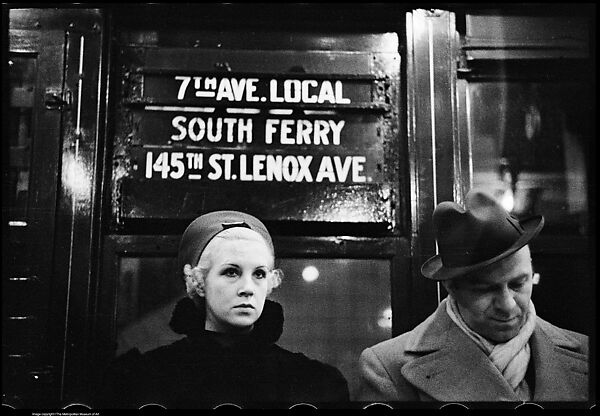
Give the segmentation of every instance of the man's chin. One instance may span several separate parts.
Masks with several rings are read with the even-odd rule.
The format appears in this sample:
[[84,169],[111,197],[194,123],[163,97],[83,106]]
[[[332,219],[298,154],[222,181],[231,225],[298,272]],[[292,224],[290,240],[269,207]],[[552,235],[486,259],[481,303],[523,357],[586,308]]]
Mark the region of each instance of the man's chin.
[[519,332],[518,330],[506,330],[504,331],[498,331],[492,334],[488,334],[488,335],[484,337],[494,343],[503,343],[508,341],[515,337]]

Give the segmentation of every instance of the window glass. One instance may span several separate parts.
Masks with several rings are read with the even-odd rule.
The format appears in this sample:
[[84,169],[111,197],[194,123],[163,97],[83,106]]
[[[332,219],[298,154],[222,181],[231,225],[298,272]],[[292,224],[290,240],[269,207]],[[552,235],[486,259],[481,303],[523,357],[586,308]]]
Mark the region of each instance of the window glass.
[[33,106],[35,94],[35,81],[37,68],[36,58],[32,56],[12,55],[9,60],[9,112],[8,116],[9,132],[9,197],[8,205],[12,213],[9,218],[13,220],[21,220],[26,219],[29,193],[29,179],[32,149],[33,129]]
[[280,302],[284,308],[285,318],[284,331],[279,343],[283,348],[304,353],[308,356],[336,366],[343,374],[348,381],[351,397],[355,397],[358,379],[358,358],[363,349],[391,337],[390,264],[388,260],[362,259],[282,259],[279,263],[285,275],[282,285],[273,292],[272,298]]
[[168,344],[183,337],[170,329],[169,324],[172,312],[178,300],[185,296],[185,285],[182,277],[178,278],[174,272],[176,259],[169,257],[121,257],[118,278],[116,323],[117,327],[117,356],[134,347],[143,352]]
[[586,165],[586,146],[590,139],[591,101],[588,89],[580,82],[468,82],[469,128],[472,155],[473,187],[487,190],[495,195],[507,209],[520,218],[540,213],[546,217],[547,232],[583,235],[588,234],[588,169]]
[[[296,259],[288,258],[278,260],[278,266],[285,274],[282,285],[273,291],[270,298],[283,306],[285,320],[284,331],[278,343],[282,347],[295,352],[301,352],[310,357],[336,366],[348,380],[351,395],[356,388],[358,375],[357,363],[360,352],[367,347],[391,337],[390,264],[388,260],[358,259]],[[121,257],[119,270],[117,302],[117,356],[134,347],[144,352],[172,342],[182,337],[170,330],[168,324],[174,307],[178,300],[185,296],[185,287],[182,279],[174,276],[175,259],[168,257]]]

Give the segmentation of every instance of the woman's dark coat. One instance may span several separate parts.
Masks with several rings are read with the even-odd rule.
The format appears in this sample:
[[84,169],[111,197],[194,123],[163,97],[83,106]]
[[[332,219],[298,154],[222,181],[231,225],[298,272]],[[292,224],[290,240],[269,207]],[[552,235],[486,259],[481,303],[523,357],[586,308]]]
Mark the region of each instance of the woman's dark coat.
[[250,334],[232,337],[204,330],[205,314],[203,304],[198,307],[187,297],[177,304],[170,323],[173,330],[188,336],[167,346],[161,347],[143,354],[134,349],[117,358],[107,373],[100,390],[98,404],[100,408],[137,408],[150,403],[159,404],[167,408],[212,408],[223,403],[232,403],[242,407],[287,407],[299,403],[311,403],[319,407],[347,402],[349,398],[347,383],[341,373],[334,367],[308,358],[303,354],[290,352],[276,345],[283,329],[283,311],[278,303],[267,300],[262,314]]

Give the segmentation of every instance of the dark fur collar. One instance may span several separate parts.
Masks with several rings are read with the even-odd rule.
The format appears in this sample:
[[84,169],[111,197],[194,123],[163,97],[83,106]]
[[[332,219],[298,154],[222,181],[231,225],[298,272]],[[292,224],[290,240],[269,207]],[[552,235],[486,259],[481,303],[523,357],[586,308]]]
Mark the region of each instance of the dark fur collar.
[[[178,302],[173,313],[169,324],[174,332],[190,336],[204,332],[205,318],[205,306],[204,299],[200,297],[201,303],[197,306],[190,298],[186,297]],[[252,337],[266,343],[273,343],[277,341],[282,333],[284,320],[282,306],[278,303],[270,300],[266,300],[262,314],[255,324],[252,333]]]

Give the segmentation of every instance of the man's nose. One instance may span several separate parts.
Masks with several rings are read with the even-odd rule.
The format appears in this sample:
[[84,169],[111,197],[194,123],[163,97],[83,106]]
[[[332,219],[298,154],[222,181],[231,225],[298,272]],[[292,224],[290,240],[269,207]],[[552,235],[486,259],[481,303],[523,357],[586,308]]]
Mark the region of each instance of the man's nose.
[[508,287],[504,287],[501,292],[496,295],[494,300],[496,308],[510,314],[513,309],[515,308],[516,304],[513,293]]

